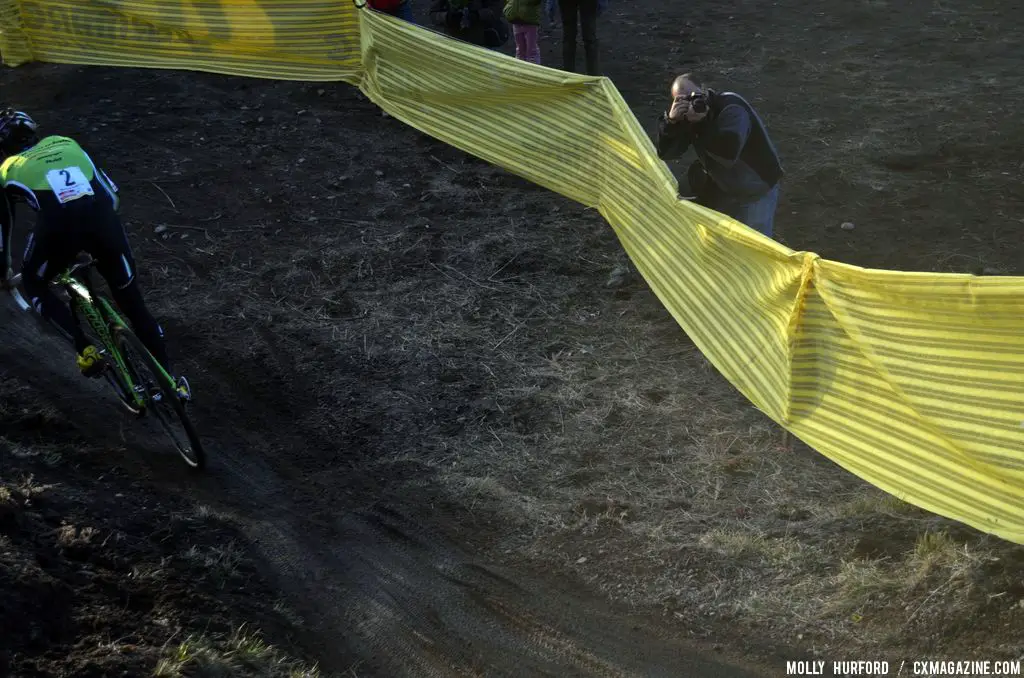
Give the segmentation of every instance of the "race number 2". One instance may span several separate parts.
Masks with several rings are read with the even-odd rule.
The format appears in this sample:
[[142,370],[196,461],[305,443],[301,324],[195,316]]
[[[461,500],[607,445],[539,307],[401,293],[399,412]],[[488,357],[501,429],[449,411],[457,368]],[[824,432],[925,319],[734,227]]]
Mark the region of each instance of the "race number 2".
[[72,166],[61,169],[50,170],[46,175],[47,180],[60,203],[65,203],[94,193],[90,183],[80,168],[76,166]]

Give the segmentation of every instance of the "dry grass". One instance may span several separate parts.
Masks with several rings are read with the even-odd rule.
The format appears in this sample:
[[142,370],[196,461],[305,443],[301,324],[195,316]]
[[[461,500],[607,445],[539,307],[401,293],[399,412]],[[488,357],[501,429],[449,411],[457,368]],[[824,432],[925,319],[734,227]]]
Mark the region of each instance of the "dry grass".
[[[332,336],[339,355],[354,354],[368,366],[379,360],[399,372],[412,363],[436,367],[435,377],[457,372],[459,385],[473,385],[481,402],[464,414],[450,413],[453,433],[423,437],[407,422],[394,422],[411,436],[395,435],[375,463],[382,469],[413,459],[436,472],[448,495],[477,516],[490,516],[508,532],[496,546],[501,553],[545,563],[554,558],[613,596],[630,604],[661,607],[678,619],[701,624],[723,620],[792,642],[814,641],[819,649],[842,645],[885,646],[905,628],[953,629],[958,619],[1010,608],[1016,564],[996,561],[1014,548],[976,535],[965,539],[933,530],[944,522],[862,484],[804,448],[787,449],[777,427],[740,400],[666,316],[651,312],[655,301],[628,282],[625,296],[607,292],[602,283],[618,262],[612,255],[600,262],[576,260],[588,273],[583,279],[520,268],[524,254],[554,248],[553,238],[524,234],[512,224],[475,237],[440,235],[442,259],[424,266],[437,273],[429,287],[400,275],[385,294],[358,288],[381,275],[394,275],[395,260],[422,249],[423,231],[368,227],[359,248],[345,252],[356,274],[333,288],[339,262],[318,253],[342,249],[337,238],[314,238],[281,276],[303,280],[305,300],[350,294],[362,323],[355,325],[314,311],[288,318],[285,336]],[[412,421],[425,409],[438,406],[437,394],[395,384],[376,395],[375,407],[394,408]],[[863,536],[885,532],[884,555],[861,557]],[[317,425],[359,416],[325,407],[309,416]],[[580,222],[555,222],[547,228],[580,229]],[[592,283],[599,295],[580,288]]]
[[167,647],[154,672],[154,678],[316,678],[320,675],[318,670],[284,656],[274,647],[266,644],[259,636],[241,627],[228,638],[216,638],[191,636],[184,641]]
[[246,556],[237,543],[233,541],[223,545],[213,546],[192,545],[182,556],[200,565],[204,570],[221,579],[227,579],[235,574],[241,561]]
[[917,540],[912,550],[894,563],[868,560],[852,560],[843,562],[841,570],[835,577],[838,594],[831,602],[831,610],[854,613],[862,617],[868,606],[886,606],[893,599],[907,602],[906,607],[912,610],[905,623],[910,623],[937,595],[942,595],[934,604],[954,605],[967,604],[974,584],[971,577],[980,573],[985,562],[993,557],[981,555],[966,544],[959,544],[944,532],[924,532]]
[[78,528],[73,525],[66,524],[57,530],[57,542],[60,547],[70,547],[89,544],[99,533],[97,529],[90,527]]
[[[301,371],[320,399],[304,415],[303,427],[349,432],[384,415],[388,423],[374,434],[371,464],[378,476],[413,462],[420,469],[409,485],[442,487],[447,497],[503,531],[490,545],[505,558],[524,558],[544,567],[554,560],[623,603],[662,609],[676,619],[705,629],[718,622],[787,643],[813,643],[815,648],[863,646],[881,652],[911,641],[920,649],[937,649],[966,617],[995,622],[1018,604],[1013,583],[1021,570],[1016,547],[974,534],[942,532],[949,524],[865,485],[801,445],[790,446],[776,426],[742,400],[708,363],[635,278],[613,291],[604,286],[610,272],[623,263],[601,221],[589,213],[546,213],[500,223],[408,221],[360,223],[356,243],[342,235],[311,235],[285,265],[255,274],[239,269],[204,304],[227,321],[274,328],[274,344],[252,342],[252,355],[271,356],[282,372],[302,363],[315,340],[318,364],[344,367]],[[435,178],[430,185],[456,195],[458,186]],[[339,409],[337,391],[357,394]],[[232,299],[243,299],[237,319],[231,319]],[[927,629],[914,640],[905,629]],[[331,485],[330,474],[310,481]]]

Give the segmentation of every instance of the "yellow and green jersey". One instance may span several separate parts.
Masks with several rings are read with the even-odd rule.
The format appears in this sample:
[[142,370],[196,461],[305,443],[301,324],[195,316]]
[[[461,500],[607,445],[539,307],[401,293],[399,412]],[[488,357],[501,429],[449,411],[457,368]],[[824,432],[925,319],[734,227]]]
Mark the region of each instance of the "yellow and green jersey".
[[105,173],[98,169],[88,154],[71,138],[59,136],[47,136],[32,147],[8,158],[0,165],[0,185],[8,199],[22,199],[37,211],[63,205],[86,196],[107,196],[116,210],[118,206],[117,188]]
[[11,261],[10,240],[14,222],[14,204],[23,202],[40,214],[41,218],[55,217],[66,206],[87,197],[108,203],[116,211],[119,206],[118,189],[105,173],[96,166],[88,154],[71,138],[60,136],[48,136],[29,148],[6,158],[0,165],[0,249],[9,270]]

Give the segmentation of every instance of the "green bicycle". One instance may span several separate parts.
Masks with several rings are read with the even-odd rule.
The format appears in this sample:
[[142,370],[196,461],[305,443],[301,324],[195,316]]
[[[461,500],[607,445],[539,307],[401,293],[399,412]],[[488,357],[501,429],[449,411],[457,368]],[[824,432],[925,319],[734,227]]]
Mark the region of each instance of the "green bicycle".
[[[151,412],[174,443],[181,457],[190,468],[201,471],[205,466],[205,452],[186,409],[186,402],[179,396],[175,380],[151,354],[117,311],[113,303],[95,291],[89,275],[96,262],[90,257],[79,261],[53,280],[51,284],[65,293],[76,322],[84,317],[91,332],[91,338],[104,360],[103,375],[113,388],[122,406],[130,413],[140,418]],[[20,274],[6,281],[6,286],[23,310],[32,310],[15,286],[20,282]]]

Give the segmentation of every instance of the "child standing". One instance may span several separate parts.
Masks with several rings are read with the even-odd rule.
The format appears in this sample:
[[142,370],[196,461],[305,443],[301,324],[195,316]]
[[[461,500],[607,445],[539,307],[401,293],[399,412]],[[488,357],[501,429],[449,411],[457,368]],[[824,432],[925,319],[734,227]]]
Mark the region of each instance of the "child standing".
[[516,46],[515,58],[540,64],[539,31],[541,20],[543,0],[506,0],[504,15],[512,25]]

